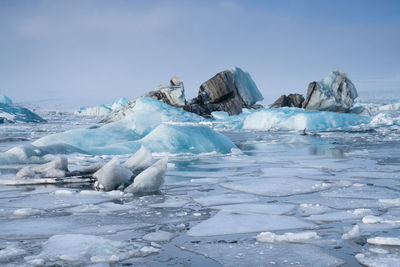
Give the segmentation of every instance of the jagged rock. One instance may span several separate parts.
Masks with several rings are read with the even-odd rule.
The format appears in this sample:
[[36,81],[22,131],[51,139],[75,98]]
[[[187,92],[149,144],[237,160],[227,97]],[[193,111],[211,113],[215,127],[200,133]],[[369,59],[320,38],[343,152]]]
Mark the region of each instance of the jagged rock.
[[215,111],[224,111],[231,115],[241,114],[243,108],[253,108],[252,106],[258,101],[264,100],[257,87],[249,74],[244,72],[239,68],[235,67],[221,72],[220,72],[200,86],[198,97],[191,100],[185,109],[188,111],[193,112],[206,117]]
[[338,71],[332,71],[329,75],[319,82],[314,81],[309,84],[306,98],[302,105],[302,107],[308,110],[333,111],[334,112],[348,112],[351,108],[354,102],[354,99],[358,96],[357,91],[354,85],[344,72]]
[[283,95],[276,100],[271,106],[270,104],[270,108],[290,107],[294,107],[301,108],[304,99],[303,95],[299,94],[289,94],[288,96],[284,95]]

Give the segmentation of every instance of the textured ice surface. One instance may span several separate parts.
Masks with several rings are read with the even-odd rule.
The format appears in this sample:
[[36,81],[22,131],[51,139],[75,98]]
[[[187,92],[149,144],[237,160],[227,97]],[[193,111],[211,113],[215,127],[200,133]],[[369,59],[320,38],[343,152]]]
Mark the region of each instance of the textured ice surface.
[[100,262],[116,262],[132,256],[138,252],[133,250],[126,244],[120,242],[112,241],[102,237],[90,235],[74,234],[69,234],[65,235],[55,235],[49,238],[43,245],[43,250],[39,255],[27,257],[24,259],[29,263],[34,264],[39,261],[46,262],[56,262],[58,261],[71,262],[72,265],[76,265],[87,262],[97,263]]
[[221,211],[211,218],[196,225],[188,231],[188,235],[193,236],[210,236],[223,235],[247,233],[266,231],[284,230],[288,229],[305,228],[310,228],[315,225],[296,218],[287,216],[271,215],[247,213]]
[[159,230],[161,231],[152,232],[143,236],[143,239],[148,241],[155,242],[164,242],[169,241],[176,236],[174,233],[163,231]]
[[133,174],[130,170],[121,166],[119,162],[119,158],[116,156],[110,161],[106,164],[103,167],[93,174],[93,177],[97,179],[97,185],[100,189],[104,189],[105,191],[109,191],[114,190],[122,186],[127,185],[131,183],[131,178]]
[[216,243],[214,244],[207,243],[203,244],[185,244],[185,249],[200,253],[217,261],[223,266],[322,266],[341,266],[345,261],[328,254],[319,248],[314,246],[302,244],[286,244],[282,243],[276,244],[265,244],[243,243],[232,244]]
[[321,238],[316,232],[310,231],[306,231],[308,232],[303,232],[293,233],[289,232],[281,235],[270,232],[263,232],[257,235],[256,239],[260,242],[266,243],[283,242],[289,242],[300,243],[308,241],[310,241]]
[[263,196],[286,196],[298,194],[302,194],[309,193],[326,189],[331,187],[331,184],[322,183],[311,180],[300,179],[292,178],[258,178],[260,179],[242,180],[237,182],[223,183],[222,186],[230,189]]
[[373,238],[368,238],[367,241],[369,244],[378,245],[396,246],[400,246],[400,238],[396,237],[375,237]]
[[119,108],[129,103],[127,99],[123,97],[111,104],[107,105],[102,104],[94,107],[82,107],[77,110],[74,112],[76,115],[83,116],[105,116],[109,114],[115,109]]
[[66,144],[91,154],[126,154],[136,152],[142,144],[153,152],[188,153],[199,153],[215,151],[221,153],[229,153],[235,146],[228,138],[206,126],[191,124],[186,123],[191,123],[205,121],[202,117],[170,106],[166,104],[156,100],[148,98],[140,98],[137,101],[133,112],[120,121],[114,122],[95,129],[78,129],[65,132],[44,137],[32,143],[37,146],[60,144]]
[[0,123],[9,122],[13,123],[14,122],[45,122],[45,120],[37,114],[33,112],[26,108],[17,106],[11,104],[7,104],[3,103],[0,102]]
[[369,123],[372,120],[368,117],[352,114],[346,114],[330,112],[312,111],[307,111],[295,108],[282,108],[280,109],[266,109],[257,111],[246,117],[243,123],[243,129],[256,130],[277,130],[300,131],[306,129],[310,131],[323,131],[339,129],[350,129],[354,126],[358,126]]
[[369,209],[358,209],[354,210],[349,210],[345,211],[331,212],[323,214],[312,215],[306,218],[309,220],[316,222],[324,222],[339,221],[357,219],[362,218],[366,215],[370,214],[373,212]]
[[253,105],[254,104],[259,101],[263,100],[263,96],[262,95],[259,91],[255,83],[252,79],[249,73],[245,72],[239,68],[238,67],[234,67],[229,70],[234,76],[235,78],[235,85],[238,90],[239,93],[244,102],[249,106]]
[[282,215],[291,212],[295,207],[294,205],[286,204],[274,204],[266,203],[262,204],[258,203],[248,203],[244,204],[236,204],[226,205],[214,206],[211,208],[230,212],[245,212],[259,214],[263,214]]
[[365,252],[367,253],[360,253],[355,255],[355,257],[358,261],[360,263],[365,266],[372,267],[396,267],[400,266],[400,254],[399,252],[395,253],[386,254],[370,252]]

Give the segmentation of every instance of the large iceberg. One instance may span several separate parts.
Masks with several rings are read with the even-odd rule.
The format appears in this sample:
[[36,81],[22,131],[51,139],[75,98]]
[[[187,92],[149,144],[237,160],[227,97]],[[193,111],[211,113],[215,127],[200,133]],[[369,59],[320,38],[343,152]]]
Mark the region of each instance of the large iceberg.
[[282,108],[280,109],[266,109],[257,111],[251,114],[244,119],[242,129],[263,130],[279,130],[300,131],[306,129],[312,131],[343,130],[348,130],[354,127],[370,123],[371,119],[370,117],[362,116],[354,114],[350,114],[316,111],[307,111],[296,108]]
[[219,153],[229,153],[231,149],[236,147],[230,139],[212,129],[208,125],[197,124],[207,120],[202,117],[176,108],[151,98],[139,98],[132,112],[122,120],[104,125],[102,127],[91,129],[76,129],[42,137],[31,144],[41,151],[41,147],[56,147],[64,151],[66,147],[70,151],[99,155],[106,154],[126,154],[136,152],[143,144],[153,152],[186,153],[202,153],[215,151]]
[[27,122],[46,122],[46,120],[45,120],[35,113],[26,108],[14,105],[11,99],[8,97],[4,95],[0,95],[0,123],[4,123]]

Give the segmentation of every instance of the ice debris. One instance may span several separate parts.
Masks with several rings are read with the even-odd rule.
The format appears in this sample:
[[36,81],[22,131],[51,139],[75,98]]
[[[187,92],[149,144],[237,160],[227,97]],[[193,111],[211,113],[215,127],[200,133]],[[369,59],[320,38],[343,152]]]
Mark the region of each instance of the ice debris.
[[367,241],[370,244],[377,245],[394,246],[400,246],[400,238],[396,237],[375,237],[373,238],[368,238]]
[[270,232],[262,232],[256,236],[257,241],[265,243],[284,242],[291,242],[298,243],[315,240],[316,239],[320,239],[320,237],[316,232],[312,231],[306,231],[308,232],[303,232],[293,233],[289,232],[281,235]]
[[360,230],[358,225],[353,225],[355,226],[348,231],[348,232],[343,234],[342,237],[343,240],[355,239],[359,237],[360,237]]
[[107,105],[102,104],[94,107],[82,107],[75,111],[74,113],[75,115],[84,116],[106,116],[110,114],[113,110],[120,108],[128,104],[130,102],[124,97],[123,97],[111,104]]
[[153,158],[151,153],[145,146],[141,146],[141,147],[136,153],[123,163],[123,167],[130,169],[133,171],[136,170],[142,170],[150,166],[151,166]]
[[128,169],[121,166],[118,157],[114,157],[114,158],[93,174],[93,177],[97,179],[95,186],[100,189],[107,191],[109,191],[121,188],[121,189],[126,185],[130,184],[133,173]]
[[50,162],[41,165],[35,166],[27,166],[18,171],[16,175],[17,178],[32,178],[39,174],[40,177],[47,178],[56,178],[65,177],[67,172],[68,172],[68,162],[67,158],[63,157],[56,157]]
[[158,191],[164,182],[164,176],[167,168],[168,158],[163,158],[158,161],[135,177],[134,182],[124,190],[127,193],[149,193]]

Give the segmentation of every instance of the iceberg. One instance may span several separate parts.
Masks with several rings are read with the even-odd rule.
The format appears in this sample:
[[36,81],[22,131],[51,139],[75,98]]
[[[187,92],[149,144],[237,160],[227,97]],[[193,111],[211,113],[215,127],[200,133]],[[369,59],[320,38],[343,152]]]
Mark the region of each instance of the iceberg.
[[3,96],[0,97],[0,124],[3,123],[27,122],[47,122],[42,117],[26,108],[14,105],[11,100],[7,97],[3,95]]
[[76,115],[81,116],[105,116],[109,115],[112,111],[120,108],[128,104],[130,102],[124,97],[123,97],[111,104],[107,105],[101,104],[97,106],[93,107],[81,107],[73,113]]
[[11,99],[7,96],[3,94],[0,94],[0,103],[3,104],[12,105],[13,103]]
[[307,96],[302,105],[302,107],[308,110],[319,110],[323,111],[344,112],[348,112],[351,108],[354,102],[354,100],[358,95],[357,91],[354,85],[344,72],[338,71],[333,71],[326,77],[319,82],[315,82],[310,83],[308,87]]
[[0,164],[25,163],[43,163],[52,159],[43,157],[48,154],[82,153],[96,155],[115,154],[131,154],[139,150],[142,145],[146,146],[151,152],[190,153],[194,154],[211,152],[230,153],[232,149],[236,147],[229,138],[215,131],[206,125],[198,124],[198,123],[209,121],[200,116],[171,106],[151,98],[139,98],[132,113],[121,120],[92,129],[77,129],[45,136],[37,140],[30,145],[16,147],[6,152],[0,154]]
[[277,130],[300,131],[306,129],[310,131],[346,130],[352,127],[370,123],[372,118],[355,114],[351,114],[317,111],[308,111],[296,108],[280,108],[278,109],[264,109],[255,111],[244,119],[242,128],[252,130]]

